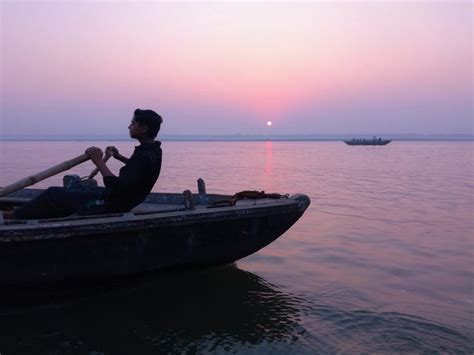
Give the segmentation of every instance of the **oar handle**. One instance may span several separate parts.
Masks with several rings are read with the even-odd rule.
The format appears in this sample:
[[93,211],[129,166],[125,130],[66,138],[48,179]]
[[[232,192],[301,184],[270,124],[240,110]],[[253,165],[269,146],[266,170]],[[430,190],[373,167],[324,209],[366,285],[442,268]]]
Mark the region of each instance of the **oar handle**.
[[40,181],[64,171],[68,170],[75,166],[80,164],[90,159],[86,154],[83,154],[74,158],[63,162],[43,171],[20,180],[3,188],[0,189],[0,197],[4,196],[28,186],[35,184]]
[[[95,168],[90,174],[87,178],[90,179],[94,178],[97,174],[98,174],[99,170],[98,168]],[[106,155],[103,158],[103,162],[106,163],[109,159],[112,156]]]

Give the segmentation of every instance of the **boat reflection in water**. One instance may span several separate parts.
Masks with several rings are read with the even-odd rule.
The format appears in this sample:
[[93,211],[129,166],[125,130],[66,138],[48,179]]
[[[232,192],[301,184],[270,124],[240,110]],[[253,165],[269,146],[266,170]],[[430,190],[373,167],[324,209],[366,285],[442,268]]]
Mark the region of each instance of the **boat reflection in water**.
[[255,274],[238,269],[234,264],[222,267],[185,272],[164,273],[120,283],[83,288],[56,290],[29,291],[1,302],[0,341],[7,346],[2,349],[7,353],[21,352],[30,353],[66,353],[70,352],[89,353],[93,351],[108,353],[169,353],[255,349],[255,345],[264,345],[268,351],[275,342],[279,347],[291,343],[298,332],[300,311],[299,300],[280,291]]
[[184,272],[161,273],[126,281],[122,279],[113,284],[71,288],[59,290],[26,291],[6,300],[4,293],[0,298],[0,346],[3,354],[113,354],[238,353],[268,354],[359,353],[438,353],[441,348],[448,353],[472,353],[472,339],[450,327],[418,317],[391,311],[386,312],[363,309],[349,309],[331,303],[337,303],[337,294],[313,296],[305,295],[297,296],[283,292],[256,275],[231,266]]

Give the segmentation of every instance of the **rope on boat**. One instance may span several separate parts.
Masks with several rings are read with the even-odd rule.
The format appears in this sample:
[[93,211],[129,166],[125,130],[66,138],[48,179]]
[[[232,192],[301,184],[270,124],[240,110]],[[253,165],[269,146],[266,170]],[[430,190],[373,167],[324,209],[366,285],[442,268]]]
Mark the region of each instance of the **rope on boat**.
[[250,199],[262,199],[266,198],[275,199],[288,198],[290,194],[284,194],[284,195],[276,193],[265,193],[265,191],[249,190],[244,190],[246,191],[237,192],[229,199],[220,200],[212,202],[209,207],[213,207],[236,206],[237,201],[241,200]]

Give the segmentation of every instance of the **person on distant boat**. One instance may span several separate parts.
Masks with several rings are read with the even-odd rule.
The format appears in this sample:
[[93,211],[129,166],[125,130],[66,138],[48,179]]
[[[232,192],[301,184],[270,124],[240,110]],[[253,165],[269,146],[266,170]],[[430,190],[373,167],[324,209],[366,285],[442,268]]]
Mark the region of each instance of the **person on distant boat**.
[[8,218],[17,219],[34,219],[64,217],[74,214],[85,215],[108,213],[126,213],[143,201],[151,191],[160,174],[162,158],[161,142],[155,140],[163,120],[155,111],[136,109],[128,129],[130,137],[138,140],[141,144],[135,147],[134,152],[130,158],[123,157],[115,146],[106,147],[105,156],[111,156],[126,164],[121,168],[118,176],[114,175],[103,160],[103,151],[96,147],[89,147],[85,152],[96,166],[103,177],[105,187],[87,186],[76,184],[70,187],[50,187],[35,199],[16,209]]

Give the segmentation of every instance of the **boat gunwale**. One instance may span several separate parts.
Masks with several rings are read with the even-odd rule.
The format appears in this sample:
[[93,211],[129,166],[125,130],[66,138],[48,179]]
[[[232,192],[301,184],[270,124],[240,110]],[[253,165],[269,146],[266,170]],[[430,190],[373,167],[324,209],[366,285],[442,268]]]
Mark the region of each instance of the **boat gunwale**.
[[[302,196],[298,194],[286,199],[278,200],[274,203],[247,206],[228,206],[209,209],[155,213],[144,215],[136,215],[129,213],[118,216],[85,220],[47,222],[31,224],[0,225],[0,243],[34,241],[48,239],[62,239],[93,235],[113,233],[117,231],[124,232],[130,230],[139,231],[177,226],[217,222],[239,219],[256,218],[263,216],[292,212],[303,213],[309,204],[304,203],[293,197]],[[27,232],[27,235],[18,235],[19,232]]]
[[[40,193],[45,191],[47,189],[33,188],[26,188],[13,192],[3,197],[0,197],[0,199],[11,200],[15,200],[19,201],[26,202],[38,196]],[[151,192],[145,199],[142,203],[160,204],[155,200],[164,199],[168,200],[170,199],[174,201],[174,203],[167,203],[172,204],[183,204],[183,194],[174,192]],[[232,198],[232,195],[224,194],[217,194],[205,193],[207,194],[192,193],[193,197],[198,204],[202,204],[204,202],[214,201],[218,199],[228,199]],[[63,187],[61,186],[52,186],[55,187]],[[27,197],[21,197],[23,196],[29,196]]]

